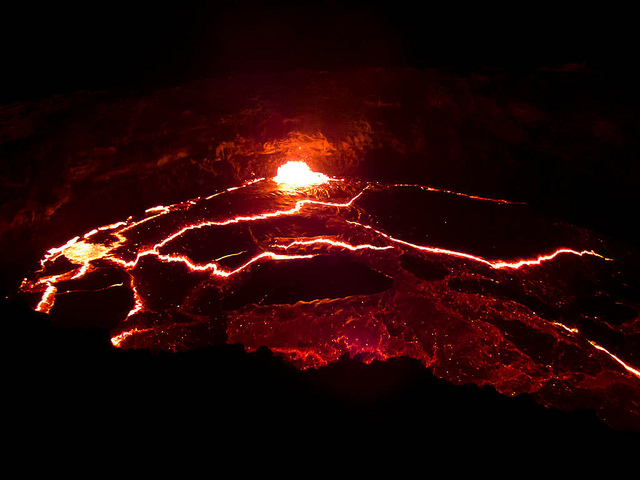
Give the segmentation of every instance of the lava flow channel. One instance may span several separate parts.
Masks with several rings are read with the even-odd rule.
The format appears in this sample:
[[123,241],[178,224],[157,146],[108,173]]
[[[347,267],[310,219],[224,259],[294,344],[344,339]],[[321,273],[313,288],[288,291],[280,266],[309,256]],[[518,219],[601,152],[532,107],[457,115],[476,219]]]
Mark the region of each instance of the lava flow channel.
[[[572,392],[574,408],[595,408],[605,411],[625,409],[624,419],[639,420],[640,373],[628,360],[633,352],[616,352],[583,334],[580,325],[587,314],[578,310],[585,292],[572,290],[572,282],[579,278],[585,291],[598,292],[614,261],[591,249],[562,247],[526,258],[499,259],[459,250],[404,241],[402,232],[391,234],[378,227],[378,218],[360,204],[368,193],[418,187],[425,192],[472,202],[489,202],[495,209],[520,208],[521,204],[421,186],[368,184],[326,177],[298,162],[283,166],[274,179],[257,179],[204,198],[147,209],[145,218],[127,220],[97,228],[47,252],[33,278],[22,281],[21,291],[35,295],[34,308],[63,323],[72,301],[59,306],[58,298],[80,298],[83,293],[129,291],[129,305],[114,312],[108,323],[114,346],[182,350],[220,342],[242,343],[248,351],[265,345],[302,369],[333,363],[342,354],[360,355],[366,362],[405,355],[415,357],[443,378],[460,383],[490,384],[505,394],[531,393],[543,404],[553,405],[559,391]],[[628,402],[621,406],[593,396],[613,386],[628,393]],[[637,312],[623,325],[626,333],[636,337],[640,330]],[[246,212],[220,217],[222,206],[238,201]],[[200,338],[203,325],[218,333]],[[623,328],[608,324],[601,328],[622,332]],[[588,395],[582,395],[586,384],[594,384]],[[401,214],[420,217],[407,208]]]

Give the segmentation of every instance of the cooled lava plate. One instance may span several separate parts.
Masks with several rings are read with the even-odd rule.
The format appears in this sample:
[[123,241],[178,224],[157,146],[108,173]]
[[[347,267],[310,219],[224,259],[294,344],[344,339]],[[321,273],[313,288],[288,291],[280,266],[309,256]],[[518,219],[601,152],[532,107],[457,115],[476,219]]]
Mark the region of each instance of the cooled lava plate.
[[528,393],[540,404],[566,411],[592,409],[611,427],[640,430],[640,310],[632,288],[633,258],[588,230],[550,219],[524,204],[412,184],[386,184],[354,178],[330,178],[294,158],[283,158],[282,166],[274,178],[248,178],[244,184],[167,206],[150,207],[143,215],[92,229],[47,252],[39,269],[20,285],[35,310],[49,314],[54,325],[96,327],[109,330],[112,344],[118,348],[185,352],[213,345],[240,344],[250,352],[265,346],[299,369],[312,369],[335,363],[342,355],[356,356],[366,363],[409,355],[441,378],[457,384],[490,385],[506,396]]

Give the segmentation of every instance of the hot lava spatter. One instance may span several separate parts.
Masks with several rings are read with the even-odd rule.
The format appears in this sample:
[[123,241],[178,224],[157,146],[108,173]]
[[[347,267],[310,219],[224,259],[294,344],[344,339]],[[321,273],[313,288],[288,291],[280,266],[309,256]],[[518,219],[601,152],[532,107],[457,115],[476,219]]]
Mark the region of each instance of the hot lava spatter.
[[640,341],[640,323],[637,306],[615,292],[619,265],[605,243],[589,232],[540,217],[526,205],[418,185],[395,185],[325,177],[299,163],[282,167],[275,178],[259,178],[203,198],[196,198],[174,205],[149,208],[143,216],[100,227],[49,250],[41,261],[41,269],[21,284],[21,291],[33,296],[33,308],[51,315],[54,324],[99,326],[109,330],[115,347],[182,351],[220,343],[240,343],[250,352],[264,345],[301,369],[320,367],[336,361],[342,354],[357,355],[366,363],[405,355],[418,359],[436,375],[456,383],[489,384],[508,396],[528,392],[544,405],[568,410],[592,408],[611,425],[634,429],[640,421],[640,360],[634,356]]

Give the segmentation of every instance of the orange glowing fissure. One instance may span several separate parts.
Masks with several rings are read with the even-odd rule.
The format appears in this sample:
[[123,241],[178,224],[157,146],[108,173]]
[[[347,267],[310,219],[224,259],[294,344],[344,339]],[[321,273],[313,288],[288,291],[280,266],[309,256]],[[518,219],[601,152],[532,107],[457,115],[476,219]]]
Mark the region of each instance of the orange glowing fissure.
[[[113,251],[125,242],[124,233],[161,215],[196,204],[199,198],[171,206],[158,206],[147,209],[146,213],[151,215],[134,223],[131,217],[126,221],[104,226],[72,239],[63,245],[49,250],[41,261],[42,268],[59,257],[64,256],[79,267],[63,274],[44,277],[32,282],[25,279],[20,288],[25,291],[41,292],[42,296],[35,310],[48,314],[54,304],[56,295],[60,294],[56,285],[61,281],[79,278],[94,269],[91,262],[100,259],[122,266],[128,271],[136,266],[142,257],[153,256],[163,263],[180,262],[192,271],[208,272],[212,275],[220,277],[230,277],[261,261],[283,261],[313,258],[317,253],[304,253],[288,254],[271,251],[263,251],[234,269],[225,269],[216,261],[200,264],[194,262],[186,256],[174,254],[161,254],[160,248],[191,230],[214,226],[222,226],[246,222],[254,222],[277,217],[294,215],[307,206],[338,208],[351,208],[371,185],[368,185],[346,202],[332,202],[308,199],[299,200],[289,209],[268,211],[252,215],[232,217],[221,221],[206,221],[188,225],[169,235],[151,247],[138,252],[134,260],[128,261],[116,256]],[[591,250],[578,251],[568,248],[560,248],[553,252],[529,259],[507,260],[490,260],[468,253],[430,246],[419,245],[396,238],[367,224],[346,220],[350,224],[374,233],[386,245],[360,244],[355,245],[339,239],[325,237],[294,240],[287,244],[274,244],[271,248],[282,251],[296,248],[301,249],[310,246],[323,246],[353,251],[365,250],[378,251],[403,247],[429,253],[454,257],[484,264],[496,269],[517,269],[537,266],[565,254],[580,256],[589,255],[605,260],[611,260]],[[333,181],[340,181],[312,171],[302,162],[290,162],[281,167],[273,179],[281,189],[306,188]],[[131,281],[135,305],[128,313],[127,318],[145,310],[145,304]],[[106,230],[118,240],[106,245],[91,243],[91,237]],[[627,371],[640,378],[640,372],[624,363],[609,351],[589,340],[594,348],[608,355],[623,366]],[[505,200],[498,200],[418,186],[424,189],[465,196],[474,199],[499,203],[512,203]],[[143,330],[137,327],[112,337],[112,345],[119,346],[123,339]],[[207,199],[261,182],[265,178],[259,178],[211,195]],[[569,329],[563,325],[559,325],[573,334],[578,333],[577,329]],[[417,186],[398,184],[389,187]]]

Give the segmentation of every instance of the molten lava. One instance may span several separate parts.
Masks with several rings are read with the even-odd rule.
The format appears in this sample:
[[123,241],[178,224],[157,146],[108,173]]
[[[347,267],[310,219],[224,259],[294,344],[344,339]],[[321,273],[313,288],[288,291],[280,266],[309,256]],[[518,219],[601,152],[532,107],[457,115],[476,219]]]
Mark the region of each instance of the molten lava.
[[274,181],[280,185],[288,187],[308,187],[316,185],[320,185],[328,182],[329,178],[325,175],[321,173],[311,171],[306,163],[299,161],[290,161],[278,168],[277,174],[274,178]]
[[[640,321],[636,309],[619,320],[606,315],[626,302],[616,298],[611,282],[618,269],[602,241],[584,230],[538,218],[526,205],[416,185],[397,185],[333,179],[312,170],[303,162],[288,162],[280,167],[272,182],[256,179],[203,198],[146,209],[144,216],[100,227],[48,251],[41,262],[42,269],[21,284],[22,291],[33,295],[33,309],[50,314],[56,323],[67,324],[81,302],[86,322],[91,323],[94,294],[105,296],[101,326],[109,329],[115,347],[163,350],[186,350],[225,342],[242,344],[251,352],[264,345],[301,368],[316,368],[335,361],[343,354],[358,355],[366,362],[401,356],[415,357],[439,376],[456,383],[490,384],[506,395],[528,393],[545,405],[568,409],[593,407],[614,424],[640,422],[640,375],[634,350],[619,339],[640,337]],[[473,218],[478,226],[473,231],[466,228]],[[456,217],[456,208],[471,214]],[[593,307],[591,301],[596,296],[602,303]]]

